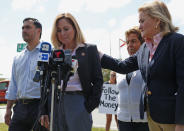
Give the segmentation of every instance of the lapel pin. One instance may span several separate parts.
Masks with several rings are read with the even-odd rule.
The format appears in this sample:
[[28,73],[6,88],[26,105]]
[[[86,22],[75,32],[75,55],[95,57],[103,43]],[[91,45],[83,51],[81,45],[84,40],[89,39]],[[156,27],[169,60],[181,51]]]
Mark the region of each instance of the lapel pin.
[[85,56],[85,53],[83,52],[80,54],[83,56]]

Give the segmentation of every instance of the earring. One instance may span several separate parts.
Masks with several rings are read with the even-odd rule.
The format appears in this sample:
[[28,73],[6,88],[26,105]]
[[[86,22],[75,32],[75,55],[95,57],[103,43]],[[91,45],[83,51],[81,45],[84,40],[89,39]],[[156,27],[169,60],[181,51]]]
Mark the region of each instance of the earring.
[[155,28],[156,30],[158,27],[158,25],[156,25]]

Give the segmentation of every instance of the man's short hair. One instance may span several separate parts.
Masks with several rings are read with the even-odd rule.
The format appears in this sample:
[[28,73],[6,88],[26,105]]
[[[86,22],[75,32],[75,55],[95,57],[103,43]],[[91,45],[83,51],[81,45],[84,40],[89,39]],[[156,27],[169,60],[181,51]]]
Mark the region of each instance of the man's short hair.
[[41,39],[42,31],[42,26],[40,22],[35,18],[27,17],[29,18],[25,18],[23,21],[24,24],[25,21],[29,21],[30,20],[34,22],[32,23],[36,26],[34,27],[41,29],[40,36]]

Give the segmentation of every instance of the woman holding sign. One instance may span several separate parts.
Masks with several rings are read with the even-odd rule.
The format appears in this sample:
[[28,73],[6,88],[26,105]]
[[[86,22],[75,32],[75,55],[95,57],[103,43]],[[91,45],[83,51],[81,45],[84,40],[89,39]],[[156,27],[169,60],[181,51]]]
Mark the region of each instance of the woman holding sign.
[[[116,84],[116,73],[113,71],[111,71],[110,74],[110,80],[106,82],[103,83],[105,84]],[[106,131],[109,131],[112,119],[112,114],[106,114]],[[115,115],[115,120],[118,127],[117,116],[118,115]]]

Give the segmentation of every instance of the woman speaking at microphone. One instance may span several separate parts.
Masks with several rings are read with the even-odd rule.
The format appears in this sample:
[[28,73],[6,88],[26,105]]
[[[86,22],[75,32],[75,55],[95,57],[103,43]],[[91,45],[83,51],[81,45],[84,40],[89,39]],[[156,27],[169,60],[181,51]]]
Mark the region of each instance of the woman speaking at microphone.
[[[86,44],[81,30],[75,18],[69,13],[64,13],[58,15],[55,20],[53,26],[51,38],[53,45],[56,49],[71,50],[73,56],[76,56],[78,63],[78,68],[74,75],[70,77],[65,91],[64,98],[60,105],[65,107],[60,109],[61,110],[59,114],[57,114],[61,119],[58,120],[60,125],[60,131],[91,131],[92,125],[92,118],[91,113],[99,104],[101,95],[103,80],[100,61],[99,56],[97,49],[95,45]],[[48,119],[48,115],[41,115],[41,125],[48,125],[49,121]]]

